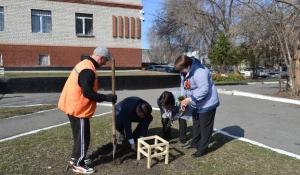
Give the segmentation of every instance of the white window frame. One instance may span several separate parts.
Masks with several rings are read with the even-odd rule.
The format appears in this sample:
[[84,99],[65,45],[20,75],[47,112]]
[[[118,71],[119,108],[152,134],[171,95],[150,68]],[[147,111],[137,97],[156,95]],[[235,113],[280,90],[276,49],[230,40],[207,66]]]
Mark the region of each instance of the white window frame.
[[[38,66],[46,66],[44,67],[49,66],[51,65],[50,62],[50,55],[48,54],[39,54],[38,57]],[[46,62],[43,60],[39,60],[42,59],[46,56],[47,58]],[[45,63],[47,64],[44,64]]]
[[[0,21],[0,31],[5,31],[4,30],[4,8],[2,7],[0,7],[1,11],[0,12],[0,18],[1,20],[1,15],[3,20]],[[2,30],[1,29],[2,27]]]
[[[75,29],[76,31],[76,35],[83,35],[92,36],[93,34],[93,16],[92,14],[76,13],[75,15],[75,21],[76,29]],[[86,27],[85,24],[86,26],[85,21],[88,19],[92,20],[92,23],[90,33],[86,33],[85,31]],[[77,33],[77,22],[76,20],[79,19],[82,21],[82,33]],[[91,15],[91,17],[81,16],[79,15]]]
[[[33,15],[34,14],[31,14],[32,26],[34,22],[34,20],[33,22],[32,16],[39,16],[39,21],[40,25],[39,26],[39,30],[38,32],[34,32],[32,27],[32,32],[35,33],[51,33],[52,31],[52,16],[51,11],[45,10],[32,9],[31,12],[32,13],[34,11],[44,12],[48,12],[51,14],[45,14],[41,13]],[[50,30],[51,31],[47,32],[42,29],[44,28],[43,23],[45,19],[43,18],[45,17],[50,17]]]

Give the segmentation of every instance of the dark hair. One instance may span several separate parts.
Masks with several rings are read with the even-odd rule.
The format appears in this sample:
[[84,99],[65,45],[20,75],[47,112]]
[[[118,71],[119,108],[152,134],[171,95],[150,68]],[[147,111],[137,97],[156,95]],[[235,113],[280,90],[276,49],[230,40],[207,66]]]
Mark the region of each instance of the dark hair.
[[150,116],[152,112],[152,108],[148,103],[142,102],[140,103],[139,103],[137,107],[140,112],[141,112],[146,116]]
[[159,98],[159,104],[164,105],[162,106],[170,105],[174,106],[175,105],[175,101],[174,97],[172,93],[167,91],[164,91]]
[[187,68],[192,65],[193,61],[192,58],[185,55],[182,55],[180,56],[176,59],[174,63],[175,67],[177,70],[181,70]]

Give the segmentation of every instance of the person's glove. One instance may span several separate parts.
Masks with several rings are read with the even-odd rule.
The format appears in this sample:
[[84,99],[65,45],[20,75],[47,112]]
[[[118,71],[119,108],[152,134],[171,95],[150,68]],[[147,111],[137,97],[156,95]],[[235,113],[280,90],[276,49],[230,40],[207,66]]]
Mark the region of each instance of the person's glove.
[[116,103],[117,99],[117,95],[113,94],[109,94],[105,95],[105,101],[110,102]]
[[131,149],[132,151],[137,152],[136,144],[134,143],[132,144],[131,145]]

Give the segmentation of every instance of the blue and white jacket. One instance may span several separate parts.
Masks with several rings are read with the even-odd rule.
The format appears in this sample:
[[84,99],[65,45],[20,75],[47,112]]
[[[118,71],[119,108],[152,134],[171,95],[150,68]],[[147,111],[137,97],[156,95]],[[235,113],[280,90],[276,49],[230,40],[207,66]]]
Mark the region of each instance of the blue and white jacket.
[[[197,59],[193,57],[192,56],[193,62],[188,73],[184,76],[184,74],[180,72],[181,82],[181,95],[186,96],[184,97],[189,97],[193,100],[190,103],[192,107],[197,109],[197,113],[204,113],[217,108],[219,106],[219,102],[218,93],[216,88],[214,84],[208,68],[201,64],[201,62]],[[189,89],[185,88],[185,84],[184,84],[186,80],[189,81],[190,87]]]

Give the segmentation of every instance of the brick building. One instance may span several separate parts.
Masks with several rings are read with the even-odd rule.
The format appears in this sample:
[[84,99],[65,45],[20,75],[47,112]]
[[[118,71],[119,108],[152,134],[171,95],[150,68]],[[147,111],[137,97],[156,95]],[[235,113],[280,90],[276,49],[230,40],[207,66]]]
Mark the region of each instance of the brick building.
[[[127,69],[140,68],[142,60],[142,52],[141,29],[140,10],[142,9],[141,0],[43,0],[0,0],[0,65],[4,66],[7,70],[56,70],[70,69],[78,62],[91,54],[94,48],[100,45],[107,47],[111,52],[112,57],[116,59],[116,67],[120,69]],[[109,63],[106,67],[110,66]]]

